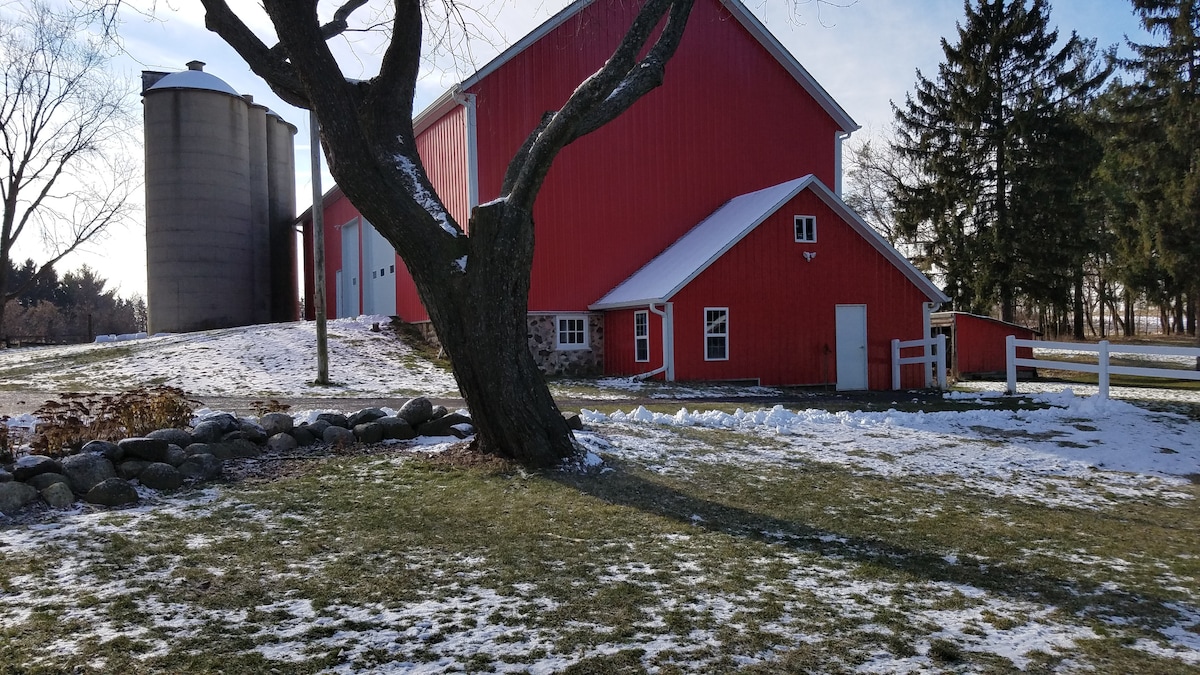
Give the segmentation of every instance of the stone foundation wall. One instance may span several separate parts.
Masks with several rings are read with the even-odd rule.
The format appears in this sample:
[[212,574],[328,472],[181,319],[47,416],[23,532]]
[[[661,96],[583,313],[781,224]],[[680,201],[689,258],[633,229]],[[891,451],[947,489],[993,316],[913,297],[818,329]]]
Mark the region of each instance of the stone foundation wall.
[[587,314],[589,348],[573,350],[557,350],[557,329],[554,314],[530,314],[528,318],[529,334],[529,345],[536,361],[545,373],[550,375],[580,377],[602,375],[604,362],[603,351],[604,323],[602,314]]
[[[604,316],[598,314],[587,314],[589,348],[574,350],[557,350],[555,314],[529,314],[528,319],[528,333],[529,347],[536,361],[544,372],[549,375],[578,377],[597,376],[603,373],[604,357],[603,352]],[[412,324],[426,342],[440,350],[441,346],[431,322],[426,321]]]

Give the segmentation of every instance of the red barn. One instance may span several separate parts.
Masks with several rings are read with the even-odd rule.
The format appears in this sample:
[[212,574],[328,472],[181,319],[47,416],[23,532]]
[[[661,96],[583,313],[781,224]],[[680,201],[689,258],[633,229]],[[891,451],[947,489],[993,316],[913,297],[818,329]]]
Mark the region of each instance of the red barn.
[[[838,199],[841,142],[858,125],[738,0],[697,0],[679,49],[667,68],[665,82],[615,121],[563,150],[549,173],[535,205],[536,248],[529,303],[530,346],[546,371],[559,374],[641,374],[662,368],[661,377],[685,379],[750,379],[783,384],[837,383],[840,388],[887,388],[891,338],[918,339],[928,335],[928,311],[947,298]],[[558,109],[578,84],[604,64],[636,14],[637,3],[615,0],[578,0],[444,95],[414,119],[420,153],[439,196],[459,223],[467,223],[471,207],[497,197],[508,162],[545,111]],[[325,197],[328,289],[332,315],[395,314],[412,323],[428,321],[411,281],[390,248],[335,190]],[[909,387],[924,383],[917,367],[904,375]],[[725,357],[714,356],[724,339]]]
[[[1034,340],[1040,333],[1033,329],[989,317],[962,312],[939,312],[931,315],[931,327],[935,333],[947,334],[948,369],[956,378],[987,377],[1003,379],[1007,367],[1006,354],[1006,337],[1012,335],[1021,340]],[[1034,350],[1030,347],[1017,347],[1017,358],[1032,359]],[[1022,366],[1017,369],[1031,375],[1035,372],[1034,368]]]

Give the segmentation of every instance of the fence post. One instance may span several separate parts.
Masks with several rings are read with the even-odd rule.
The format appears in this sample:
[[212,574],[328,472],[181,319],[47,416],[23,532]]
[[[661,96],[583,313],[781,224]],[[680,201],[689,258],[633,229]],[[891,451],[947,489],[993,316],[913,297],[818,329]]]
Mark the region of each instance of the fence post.
[[1110,366],[1109,349],[1110,344],[1108,340],[1100,340],[1099,345],[1098,363],[1099,367],[1098,380],[1100,398],[1107,400],[1109,397],[1109,370]]
[[892,371],[892,390],[899,390],[901,382],[900,377],[900,339],[894,339],[891,341]]
[[942,333],[937,336],[937,351],[936,358],[937,380],[939,389],[945,391],[947,387],[946,341],[946,335]]
[[1015,343],[1016,339],[1015,335],[1007,335],[1005,345],[1006,355],[1007,395],[1016,395],[1016,378],[1017,372],[1015,360],[1016,360],[1016,347]]

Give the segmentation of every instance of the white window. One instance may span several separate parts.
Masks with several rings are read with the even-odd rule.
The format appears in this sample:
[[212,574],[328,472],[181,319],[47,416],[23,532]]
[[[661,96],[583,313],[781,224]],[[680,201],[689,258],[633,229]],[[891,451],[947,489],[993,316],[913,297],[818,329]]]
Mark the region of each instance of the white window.
[[558,350],[576,350],[588,348],[587,327],[587,317],[582,315],[564,315],[556,317]]
[[634,313],[635,343],[635,362],[648,362],[650,357],[649,352],[649,326],[648,311],[642,310]]
[[816,242],[816,216],[796,215],[794,222],[795,242]]
[[728,360],[728,308],[705,308],[705,360],[711,361],[718,360]]

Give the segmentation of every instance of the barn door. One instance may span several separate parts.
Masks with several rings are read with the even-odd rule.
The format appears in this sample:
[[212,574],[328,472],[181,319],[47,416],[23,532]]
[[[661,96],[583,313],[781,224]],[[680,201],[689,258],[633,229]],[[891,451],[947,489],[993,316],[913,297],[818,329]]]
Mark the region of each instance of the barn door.
[[866,305],[837,305],[835,309],[837,390],[864,390],[868,388],[866,320]]
[[363,309],[365,314],[392,316],[396,314],[396,293],[395,250],[369,222],[362,220],[363,274]]
[[338,299],[337,313],[339,318],[354,317],[361,314],[360,297],[360,285],[361,271],[359,253],[359,228],[356,220],[341,227],[342,273],[342,284]]

